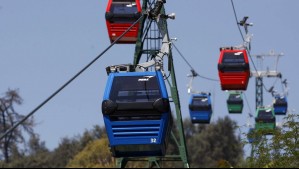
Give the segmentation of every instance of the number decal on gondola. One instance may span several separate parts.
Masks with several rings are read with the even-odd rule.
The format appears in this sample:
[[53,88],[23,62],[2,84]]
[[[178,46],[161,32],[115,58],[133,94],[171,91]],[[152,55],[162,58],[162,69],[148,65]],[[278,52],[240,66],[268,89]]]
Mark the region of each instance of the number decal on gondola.
[[157,141],[157,139],[155,138],[151,138],[151,143],[156,143]]

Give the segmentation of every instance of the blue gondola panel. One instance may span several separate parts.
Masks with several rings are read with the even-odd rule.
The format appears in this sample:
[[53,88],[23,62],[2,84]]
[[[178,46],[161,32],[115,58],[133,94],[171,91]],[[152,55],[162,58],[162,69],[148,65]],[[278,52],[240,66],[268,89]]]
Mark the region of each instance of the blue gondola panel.
[[172,118],[167,91],[162,73],[159,71],[154,72],[138,72],[116,73],[110,73],[104,95],[102,106],[103,117],[111,149],[114,157],[129,157],[164,156],[165,154],[167,144],[172,125]]

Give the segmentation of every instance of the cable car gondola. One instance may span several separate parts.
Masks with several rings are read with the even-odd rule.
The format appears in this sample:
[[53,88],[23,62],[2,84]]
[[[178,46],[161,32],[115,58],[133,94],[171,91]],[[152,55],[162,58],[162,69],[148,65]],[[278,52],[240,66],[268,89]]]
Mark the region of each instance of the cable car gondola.
[[246,90],[248,85],[250,74],[249,62],[246,50],[240,50],[229,48],[221,48],[220,59],[219,57],[218,68],[221,85],[222,90]]
[[154,72],[114,72],[109,74],[102,104],[102,111],[106,129],[113,157],[160,156],[164,156],[165,154],[167,144],[172,125],[172,118],[167,91],[162,73],[159,71]]
[[209,124],[211,119],[212,111],[211,101],[210,94],[203,93],[201,94],[193,94],[190,99],[189,104],[189,110],[192,123],[198,123]]
[[[259,107],[256,112],[256,116],[255,121],[256,122],[255,127],[256,130],[260,130],[268,132],[272,132],[270,131],[276,128],[276,120],[274,112],[274,109],[272,107],[268,108],[263,107]],[[272,133],[268,133],[266,134],[270,134]]]
[[[109,0],[106,11],[106,16],[105,14],[108,32],[111,43],[114,41],[123,33],[135,22],[140,18],[142,9],[141,10],[140,0]],[[137,23],[127,34],[116,43],[123,44],[136,44],[139,28],[140,23]]]
[[275,115],[286,115],[288,107],[288,105],[287,98],[285,96],[281,96],[277,95],[279,96],[275,96],[275,99],[273,104]]
[[230,92],[229,95],[227,102],[227,105],[229,113],[234,113],[241,114],[243,109],[243,100],[242,93],[240,92]]

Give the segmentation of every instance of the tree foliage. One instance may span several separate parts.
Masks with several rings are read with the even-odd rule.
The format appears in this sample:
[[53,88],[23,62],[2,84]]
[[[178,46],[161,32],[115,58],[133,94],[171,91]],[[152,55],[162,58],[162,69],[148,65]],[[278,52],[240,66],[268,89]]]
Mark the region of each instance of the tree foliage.
[[[17,90],[8,90],[2,98],[0,98],[0,131],[1,135],[2,135],[7,132],[10,128],[16,124],[24,118],[24,115],[19,114],[15,109],[15,105],[21,105],[22,103],[22,99],[19,95]],[[34,121],[33,118],[30,118],[27,120],[14,130],[6,135],[0,142],[0,146],[1,154],[0,159],[4,159],[6,163],[10,162],[10,158],[12,155],[13,151],[15,151],[17,146],[21,143],[25,143],[24,134],[24,132],[26,132],[30,135],[34,135],[33,129],[34,125]]]
[[106,135],[105,134],[104,129],[96,125],[93,129],[85,131],[82,136],[76,136],[72,138],[63,138],[61,142],[57,148],[51,153],[53,155],[51,155],[52,167],[59,168],[66,167],[69,162],[88,145],[92,142],[101,138]]
[[17,149],[13,154],[11,162],[1,166],[8,168],[46,168],[52,165],[50,162],[51,155],[50,151],[46,148],[45,143],[46,142],[41,142],[39,136],[37,135],[32,135],[28,143],[28,147],[25,151],[19,152]]
[[[242,158],[243,152],[241,142],[239,138],[235,134],[235,123],[227,117],[223,119],[220,119],[216,122],[209,125],[199,125],[197,126],[192,124],[186,120],[185,123],[185,133],[186,135],[189,158],[190,163],[191,167],[225,167],[237,164]],[[84,150],[77,154],[73,160],[68,164],[68,167],[81,167],[91,167],[89,168],[98,167],[115,167],[115,162],[111,156],[111,154],[109,151],[107,138],[102,138],[102,139],[91,142]],[[171,167],[169,168],[177,167],[182,168],[182,163],[174,162],[164,162],[160,164],[163,167]],[[138,162],[134,161],[128,163],[127,167],[138,167],[138,168],[147,166],[147,163],[143,162]],[[171,141],[168,147],[168,154],[178,153],[174,142]],[[178,131],[174,131],[175,136]]]
[[16,146],[12,148],[10,159],[11,157],[10,163],[5,163],[5,161],[0,161],[0,167],[13,168],[63,168],[80,152],[88,145],[92,142],[106,136],[105,135],[104,128],[98,127],[100,126],[96,126],[91,130],[86,130],[81,137],[80,135],[69,138],[66,137],[61,139],[61,141],[58,147],[52,151],[48,150],[45,145],[45,142],[40,140],[39,136],[35,134],[31,135],[30,139],[26,145],[26,149],[20,149]]
[[299,160],[298,162],[299,156],[299,115],[293,115],[289,115],[285,118],[286,122],[282,128],[278,128],[274,131],[273,135],[268,136],[262,135],[262,132],[257,132],[256,135],[261,139],[257,139],[252,145],[252,156],[247,159],[249,167],[253,167],[257,168],[264,167],[279,168],[283,167],[292,168],[299,168]]
[[74,158],[67,166],[67,167],[72,168],[107,168],[114,167],[115,164],[110,152],[108,145],[109,143],[107,138],[103,138],[89,143],[81,152],[77,154]]
[[235,135],[236,123],[226,116],[225,118],[216,120],[218,121],[208,125],[199,125],[195,127],[187,123],[187,127],[185,128],[185,132],[187,136],[187,143],[190,166],[195,168],[204,167],[213,168],[225,165],[230,165],[235,166],[242,160],[243,154],[243,150],[242,143],[239,137]]

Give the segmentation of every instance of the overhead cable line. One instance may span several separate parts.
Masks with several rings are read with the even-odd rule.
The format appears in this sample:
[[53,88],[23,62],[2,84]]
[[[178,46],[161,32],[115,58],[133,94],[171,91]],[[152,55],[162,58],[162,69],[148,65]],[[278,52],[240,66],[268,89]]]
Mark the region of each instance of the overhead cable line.
[[133,28],[133,26],[137,24],[145,15],[146,14],[142,14],[142,16],[137,20],[122,34],[112,43],[100,54],[75,75],[63,85],[38,106],[26,116],[21,120],[9,129],[0,137],[0,141],[4,138],[10,133],[23,123],[30,117],[35,113],[47,103],[52,99],[66,87],[72,82],[80,75],[85,71],[100,58],[114,45],[126,34]]
[[[233,1],[234,0],[231,0],[232,7],[234,12],[234,15],[236,20],[237,26],[239,30],[241,37],[244,43],[245,39],[244,36],[241,30],[239,25],[240,25],[239,21],[238,20],[235,8]],[[247,47],[248,46],[245,46],[248,53],[250,57],[250,58],[255,70],[258,71],[256,66],[252,58],[250,51]]]
[[[232,7],[234,12],[234,15],[236,20],[237,26],[239,30],[241,37],[244,43],[245,39],[244,36],[241,30],[239,25],[240,25],[239,21],[238,20],[237,15],[233,1],[234,0],[231,0]],[[247,46],[245,46],[250,57],[252,63],[256,71],[257,71],[257,67],[255,65],[253,60],[251,56],[250,50],[248,50]]]
[[233,9],[235,18],[237,25],[238,28],[240,33],[243,40],[244,42],[245,40],[243,34],[239,25],[238,19],[235,8],[233,0],[231,0],[231,2]]
[[[236,21],[241,37],[244,43],[245,39],[244,36],[240,28],[239,24],[240,24],[238,20],[236,11],[233,0],[231,0],[232,7],[234,12],[234,14]],[[247,46],[245,46],[246,49],[248,53],[249,57],[256,72],[258,73],[258,71],[257,67],[254,62],[252,58],[250,48],[249,50]],[[269,90],[265,85],[263,82],[263,87],[268,93],[269,91]],[[261,76],[262,75],[258,75],[259,79]],[[244,25],[247,23],[243,23]],[[246,30],[247,32],[247,29]]]
[[252,114],[252,109],[251,108],[248,100],[247,97],[246,93],[244,91],[244,94],[247,106],[249,109],[249,111],[252,116],[254,116],[253,112]]
[[204,79],[216,82],[219,82],[219,80],[211,78],[206,77],[198,74],[192,66],[180,51],[173,42],[172,45],[176,50],[185,62],[191,69],[192,74],[196,74],[195,75],[200,77]]

